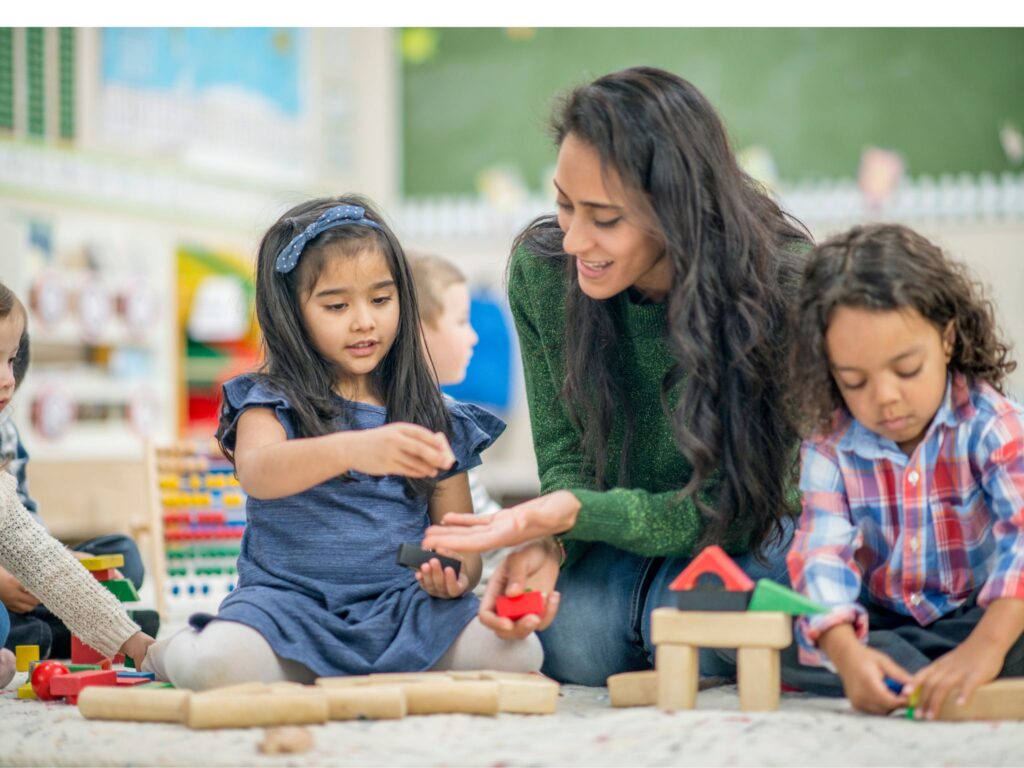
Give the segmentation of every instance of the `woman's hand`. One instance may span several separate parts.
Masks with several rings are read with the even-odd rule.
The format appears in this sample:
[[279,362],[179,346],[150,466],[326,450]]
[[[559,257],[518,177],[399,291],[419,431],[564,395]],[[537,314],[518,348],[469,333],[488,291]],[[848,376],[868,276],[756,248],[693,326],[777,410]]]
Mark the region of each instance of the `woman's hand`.
[[569,491],[556,491],[489,515],[458,514],[452,513],[445,515],[440,526],[434,525],[427,529],[422,546],[431,549],[442,547],[463,551],[484,551],[518,545],[537,539],[545,538],[571,529],[575,524],[581,503]]
[[[454,568],[442,566],[439,558],[432,558],[424,564],[415,572],[416,578],[422,588],[431,596],[444,599],[451,599],[460,597],[470,589],[470,580],[465,567],[460,568],[460,573],[456,577]],[[462,560],[456,552],[441,549],[438,554]]]
[[21,582],[10,573],[0,567],[0,601],[11,613],[26,613],[33,610],[39,604],[39,600],[24,588]]
[[[510,553],[495,571],[481,600],[479,615],[482,624],[493,630],[498,637],[507,640],[525,638],[534,631],[546,629],[556,617],[561,595],[555,590],[560,566],[560,548],[550,539],[528,544]],[[527,588],[541,592],[545,599],[545,613],[541,616],[530,614],[515,621],[497,615],[495,609],[497,597],[501,595],[512,597],[520,596]]]
[[449,469],[456,460],[446,436],[440,432],[435,433],[419,425],[401,422],[395,422],[381,427],[364,430],[355,430],[345,433],[350,455],[345,462],[351,469],[373,476],[396,475],[418,478],[436,476],[442,471]]

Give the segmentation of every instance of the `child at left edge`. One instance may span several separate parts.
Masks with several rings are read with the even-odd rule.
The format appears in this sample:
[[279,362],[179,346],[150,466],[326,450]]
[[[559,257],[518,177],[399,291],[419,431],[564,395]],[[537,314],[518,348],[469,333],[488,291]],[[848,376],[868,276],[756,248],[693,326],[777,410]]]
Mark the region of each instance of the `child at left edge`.
[[908,703],[918,693],[915,717],[935,718],[948,695],[963,705],[977,687],[997,678],[1024,674],[1024,411],[1001,392],[1005,377],[1015,366],[997,332],[992,306],[965,270],[922,236],[899,225],[873,225],[855,228],[818,246],[808,260],[798,303],[792,371],[803,383],[799,410],[807,437],[802,448],[801,482],[803,513],[787,561],[794,587],[831,609],[830,613],[798,619],[796,629],[802,666],[784,663],[783,681],[813,693],[845,693],[855,708],[880,715]]
[[294,207],[270,227],[259,248],[256,270],[256,308],[263,339],[264,361],[260,371],[227,381],[217,437],[247,493],[247,524],[238,561],[238,586],[222,603],[216,616],[194,615],[189,628],[153,646],[144,667],[180,687],[201,690],[250,681],[307,683],[320,676],[490,668],[521,672],[538,671],[544,657],[536,634],[521,641],[505,641],[479,623],[477,598],[471,591],[480,574],[480,556],[449,551],[439,552],[463,560],[460,575],[434,558],[414,573],[394,561],[400,543],[420,543],[428,524],[451,511],[472,512],[466,471],[480,463],[479,455],[505,429],[502,420],[475,406],[444,400],[424,358],[414,283],[403,250],[388,226],[365,200],[353,196],[312,200]]

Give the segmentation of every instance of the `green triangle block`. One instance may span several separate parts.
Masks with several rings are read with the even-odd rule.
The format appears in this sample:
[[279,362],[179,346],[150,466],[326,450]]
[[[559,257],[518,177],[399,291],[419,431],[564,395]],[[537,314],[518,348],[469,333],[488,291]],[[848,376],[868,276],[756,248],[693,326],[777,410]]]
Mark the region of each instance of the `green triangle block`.
[[747,609],[749,611],[766,611],[781,612],[791,615],[828,613],[828,609],[812,601],[796,592],[768,579],[760,579],[757,583]]
[[140,599],[138,594],[132,582],[126,579],[116,579],[99,582],[105,587],[121,602],[134,602]]

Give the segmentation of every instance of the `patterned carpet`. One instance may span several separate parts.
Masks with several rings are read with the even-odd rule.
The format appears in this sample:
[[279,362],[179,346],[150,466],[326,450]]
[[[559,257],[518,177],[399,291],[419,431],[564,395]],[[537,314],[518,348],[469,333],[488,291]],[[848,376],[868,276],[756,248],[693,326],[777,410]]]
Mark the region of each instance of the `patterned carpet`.
[[0,696],[0,765],[33,766],[286,766],[758,766],[894,766],[1024,766],[1024,723],[918,723],[895,716],[884,718],[855,715],[846,702],[785,693],[779,712],[767,714],[740,713],[734,685],[700,692],[698,710],[665,714],[653,708],[611,709],[604,688],[563,687],[557,715],[535,717],[504,714],[494,718],[447,715],[408,718],[398,721],[332,723],[313,727],[314,749],[302,754],[267,757],[256,751],[265,730],[190,731],[183,726],[85,721],[74,706],[17,700],[14,688],[26,678],[21,673]]

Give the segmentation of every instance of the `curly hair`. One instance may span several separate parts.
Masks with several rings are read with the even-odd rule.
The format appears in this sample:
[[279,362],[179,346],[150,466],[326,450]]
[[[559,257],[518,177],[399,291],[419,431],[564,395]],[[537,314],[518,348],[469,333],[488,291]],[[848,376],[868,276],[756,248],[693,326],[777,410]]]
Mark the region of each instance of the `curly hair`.
[[[694,470],[681,496],[692,498],[706,522],[701,544],[720,543],[742,525],[754,547],[781,534],[781,520],[789,514],[784,492],[796,458],[797,435],[785,411],[778,366],[788,351],[788,318],[800,274],[799,244],[810,238],[738,165],[721,120],[707,99],[688,81],[658,68],[636,67],[607,75],[571,91],[556,108],[552,128],[559,146],[569,134],[596,150],[605,169],[615,171],[638,208],[647,212],[674,274],[667,300],[668,325],[665,342],[676,363],[662,383],[662,405],[669,416],[675,442]],[[574,261],[563,250],[563,235],[554,217],[536,219],[517,239],[514,247],[564,262],[568,281],[566,300],[566,381],[562,392],[581,434],[581,449],[595,470],[597,487],[628,483],[628,458],[635,425],[620,360],[621,319],[615,315],[613,302],[592,300],[580,288]],[[609,436],[619,425],[623,435],[618,478],[606,478]],[[706,503],[698,492],[716,483],[715,503]],[[669,405],[673,391],[681,392],[674,411]]]
[[832,375],[826,347],[826,334],[835,310],[843,306],[879,311],[914,309],[941,333],[952,323],[956,334],[949,367],[973,380],[983,380],[1002,393],[1005,376],[1017,367],[1009,356],[1010,347],[1002,340],[995,321],[993,305],[980,283],[972,279],[965,265],[948,258],[940,248],[904,225],[876,224],[856,227],[821,244],[809,255],[794,317],[795,331],[789,369],[793,411],[803,435],[830,431],[837,413],[846,407]]

